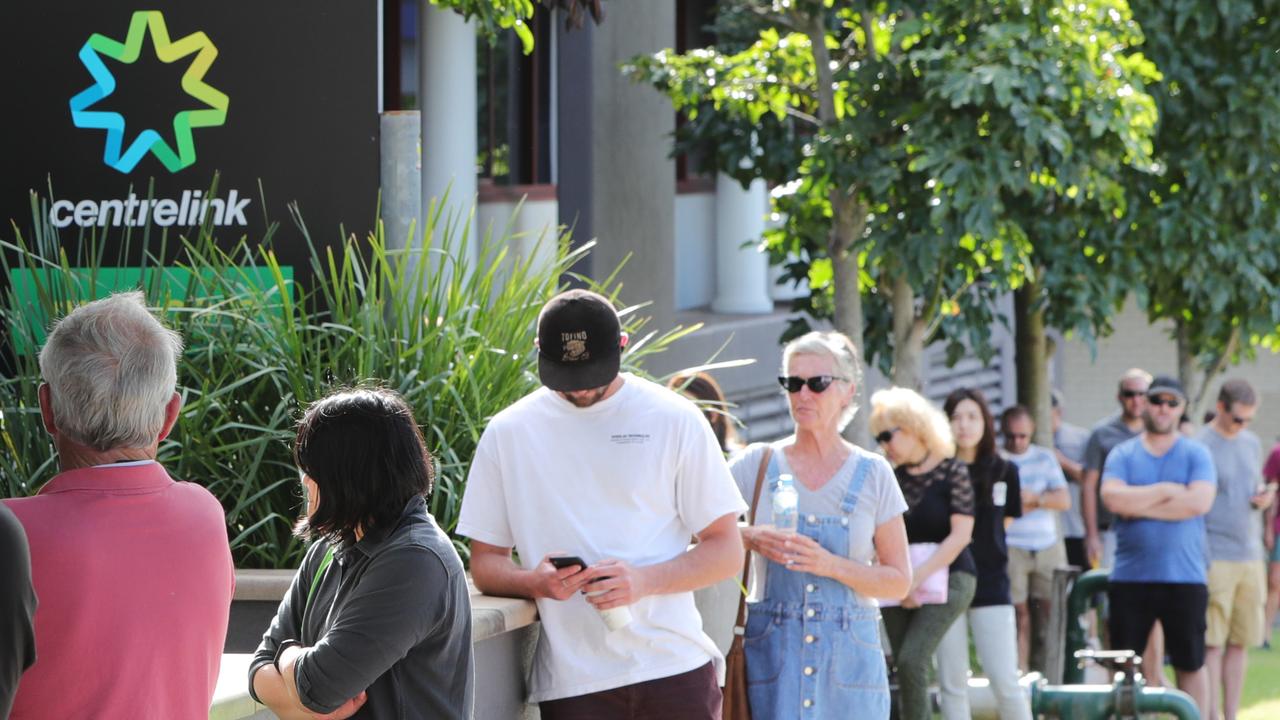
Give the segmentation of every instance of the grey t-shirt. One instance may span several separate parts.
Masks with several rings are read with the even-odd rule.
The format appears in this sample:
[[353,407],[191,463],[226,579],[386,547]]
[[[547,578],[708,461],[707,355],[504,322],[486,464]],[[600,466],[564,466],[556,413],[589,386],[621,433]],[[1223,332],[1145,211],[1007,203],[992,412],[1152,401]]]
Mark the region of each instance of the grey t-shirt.
[[[1086,445],[1089,438],[1089,432],[1078,426],[1063,422],[1054,434],[1053,440],[1055,448],[1063,453],[1068,459],[1083,465]],[[1082,514],[1081,485],[1067,476],[1071,505],[1067,511],[1059,513],[1063,538],[1081,538],[1086,534]]]
[[1137,435],[1141,430],[1130,430],[1123,421],[1121,415],[1118,413],[1094,425],[1086,444],[1084,456],[1084,469],[1097,471],[1100,475],[1096,497],[1098,530],[1110,529],[1115,517],[1100,500],[1101,476],[1107,456],[1115,446]]
[[[798,494],[798,510],[801,515],[842,516],[841,503],[852,480],[859,458],[871,463],[850,519],[849,559],[865,565],[872,565],[875,560],[874,534],[877,527],[895,516],[906,512],[907,506],[890,464],[881,456],[856,447],[831,480],[816,491],[810,490],[797,480],[795,484]],[[749,504],[753,495],[759,467],[768,443],[752,444],[730,462],[730,468],[739,489]],[[753,554],[751,571],[749,599],[754,601],[762,597],[768,562],[761,556]],[[766,476],[756,513],[756,525],[772,524],[769,480]],[[792,444],[793,437],[772,443],[779,473],[793,473],[783,448]],[[863,605],[875,605],[874,600],[858,595],[858,602]]]
[[1231,439],[1224,438],[1211,424],[1198,431],[1196,438],[1209,449],[1218,475],[1217,493],[1212,507],[1205,519],[1210,561],[1250,562],[1262,560],[1262,512],[1251,505],[1250,500],[1263,480],[1262,471],[1262,450],[1259,438],[1249,430],[1243,430]]

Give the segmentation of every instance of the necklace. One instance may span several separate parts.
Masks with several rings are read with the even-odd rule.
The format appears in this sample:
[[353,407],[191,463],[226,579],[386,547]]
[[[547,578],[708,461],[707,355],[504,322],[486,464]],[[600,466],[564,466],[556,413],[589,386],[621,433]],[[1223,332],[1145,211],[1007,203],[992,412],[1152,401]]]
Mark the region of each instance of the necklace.
[[913,463],[905,463],[904,466],[907,470],[911,470],[919,468],[928,462],[931,456],[930,451],[926,450],[926,452],[922,458],[918,461]]

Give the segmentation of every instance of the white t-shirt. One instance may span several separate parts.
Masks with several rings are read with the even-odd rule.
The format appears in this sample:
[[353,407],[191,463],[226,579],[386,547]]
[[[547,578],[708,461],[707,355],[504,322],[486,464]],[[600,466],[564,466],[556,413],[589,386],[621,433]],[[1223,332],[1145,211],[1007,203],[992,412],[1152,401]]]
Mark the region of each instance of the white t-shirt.
[[[907,511],[907,505],[892,468],[884,457],[855,446],[850,456],[830,480],[817,490],[809,490],[802,482],[794,482],[798,495],[798,510],[802,515],[843,516],[841,505],[860,459],[871,463],[849,520],[849,534],[848,559],[869,566],[875,563],[874,533],[880,525]],[[731,471],[740,491],[749,503],[754,492],[760,464],[768,444],[761,443],[750,446],[731,461]],[[768,570],[768,560],[759,554],[752,554],[749,600],[754,602],[762,599]],[[755,521],[755,525],[767,525],[773,523],[769,480],[767,476],[760,492]],[[794,443],[792,437],[772,443],[779,474],[793,474],[783,448]],[[858,603],[865,606],[876,606],[874,600],[855,593]]]
[[[613,396],[588,408],[579,408],[543,387],[496,415],[481,437],[470,471],[457,531],[480,542],[517,549],[521,566],[531,570],[548,553],[576,554],[590,564],[613,557],[639,567],[664,562],[685,553],[692,536],[726,514],[739,514],[746,509],[709,426],[696,406],[676,393],[630,374],[623,374],[624,384]],[[691,592],[645,597],[630,607],[634,622],[612,633],[580,593],[565,601],[537,600],[542,627],[531,678],[530,702],[577,696],[692,671],[712,660],[723,677],[723,657],[705,632]]]

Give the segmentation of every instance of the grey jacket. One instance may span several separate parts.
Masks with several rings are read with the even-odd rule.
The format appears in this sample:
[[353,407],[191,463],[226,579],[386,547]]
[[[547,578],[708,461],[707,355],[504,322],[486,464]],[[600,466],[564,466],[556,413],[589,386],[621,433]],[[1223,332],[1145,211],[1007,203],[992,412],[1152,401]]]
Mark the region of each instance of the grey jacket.
[[323,573],[308,606],[307,596],[330,544],[319,540],[308,550],[301,567],[255,655],[249,671],[250,692],[255,671],[272,663],[277,647],[286,640],[296,640],[307,648],[294,666],[299,696],[305,706],[319,713],[329,713],[364,690],[368,701],[354,717],[372,720],[451,719],[470,720],[473,707],[473,668],[470,601],[463,565],[450,540],[426,510],[424,498],[416,497],[407,504],[398,526],[381,539],[366,537],[350,546],[335,549],[333,560]]

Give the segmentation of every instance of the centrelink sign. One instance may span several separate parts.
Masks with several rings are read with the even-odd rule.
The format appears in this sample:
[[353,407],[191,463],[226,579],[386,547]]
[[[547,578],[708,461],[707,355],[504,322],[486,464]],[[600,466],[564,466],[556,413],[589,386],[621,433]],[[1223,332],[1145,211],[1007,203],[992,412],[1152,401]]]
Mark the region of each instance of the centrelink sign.
[[378,187],[378,4],[347,0],[275,0],[269,3],[229,0],[217,3],[100,1],[95,3],[57,1],[36,3],[3,3],[0,25],[14,30],[0,47],[0,86],[6,97],[23,100],[9,108],[0,142],[0,239],[13,241],[16,230],[28,237],[38,219],[54,227],[65,246],[93,237],[109,242],[137,227],[170,228],[182,233],[204,225],[229,242],[261,239],[272,222],[281,226],[274,246],[285,262],[304,263],[306,246],[291,220],[290,206],[295,204],[317,244],[337,242],[340,228],[362,234],[372,228]]

